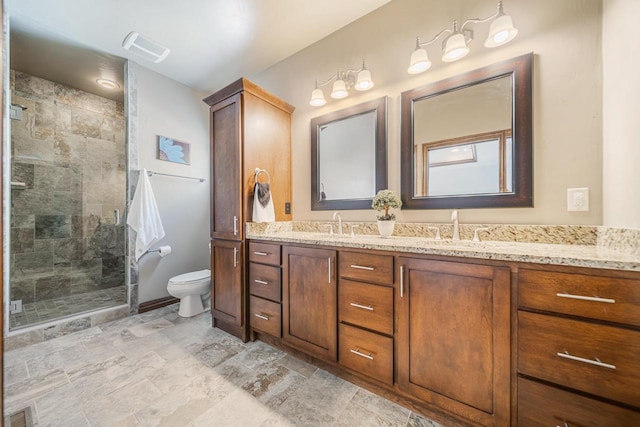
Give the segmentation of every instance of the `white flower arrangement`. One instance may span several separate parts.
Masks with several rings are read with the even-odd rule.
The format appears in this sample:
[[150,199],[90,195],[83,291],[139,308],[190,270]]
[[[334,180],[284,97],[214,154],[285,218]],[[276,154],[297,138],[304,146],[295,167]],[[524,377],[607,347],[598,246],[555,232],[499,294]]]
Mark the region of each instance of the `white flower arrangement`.
[[384,211],[384,215],[377,215],[378,220],[383,221],[392,221],[396,219],[395,214],[389,212],[389,208],[399,208],[402,206],[402,202],[400,198],[391,190],[386,189],[384,190],[380,190],[375,196],[372,201],[372,208],[378,211]]

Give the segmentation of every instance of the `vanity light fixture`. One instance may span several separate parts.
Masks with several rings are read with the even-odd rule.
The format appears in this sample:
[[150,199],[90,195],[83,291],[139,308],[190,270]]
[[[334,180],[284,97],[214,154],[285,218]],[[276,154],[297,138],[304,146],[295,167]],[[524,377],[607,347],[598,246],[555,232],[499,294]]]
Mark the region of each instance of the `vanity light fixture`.
[[475,18],[466,20],[458,30],[457,20],[454,20],[451,29],[445,28],[428,41],[422,43],[419,37],[416,38],[416,47],[410,58],[410,65],[407,71],[410,74],[417,74],[428,70],[432,64],[428,57],[425,47],[435,42],[443,35],[448,34],[442,44],[442,62],[452,62],[462,58],[468,54],[470,50],[468,45],[473,39],[473,30],[466,28],[469,24],[483,23],[492,20],[489,30],[489,34],[483,46],[490,48],[500,46],[507,43],[517,36],[518,31],[513,25],[512,18],[504,13],[503,2],[499,1],[496,13],[486,18]]
[[367,69],[363,59],[362,66],[358,69],[349,69],[345,71],[339,70],[327,80],[321,83],[315,82],[315,88],[312,92],[310,103],[311,106],[322,106],[326,104],[326,100],[323,92],[321,88],[333,82],[332,90],[330,96],[335,99],[341,99],[347,97],[349,89],[354,88],[359,91],[365,91],[371,89],[374,85],[371,76],[371,72]]

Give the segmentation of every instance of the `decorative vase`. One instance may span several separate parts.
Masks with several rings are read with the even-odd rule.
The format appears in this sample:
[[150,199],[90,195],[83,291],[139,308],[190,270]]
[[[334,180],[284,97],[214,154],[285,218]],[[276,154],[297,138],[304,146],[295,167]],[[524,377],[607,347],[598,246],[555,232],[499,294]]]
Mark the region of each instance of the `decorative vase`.
[[395,224],[395,221],[391,220],[382,221],[378,220],[377,225],[378,223],[378,229],[381,236],[381,237],[386,238],[390,237],[393,233]]

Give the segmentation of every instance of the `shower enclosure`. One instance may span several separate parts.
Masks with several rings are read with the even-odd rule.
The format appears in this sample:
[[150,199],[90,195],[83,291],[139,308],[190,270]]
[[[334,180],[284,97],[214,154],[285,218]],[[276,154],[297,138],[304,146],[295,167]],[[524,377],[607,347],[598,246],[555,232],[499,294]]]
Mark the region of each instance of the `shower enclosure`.
[[12,116],[10,123],[10,147],[5,147],[5,153],[10,153],[10,178],[11,182],[10,203],[5,203],[5,215],[10,215],[10,233],[6,264],[9,268],[9,328],[13,330],[77,314],[127,303],[125,280],[125,227],[123,223],[127,186],[125,122],[123,103],[13,69],[10,73]]

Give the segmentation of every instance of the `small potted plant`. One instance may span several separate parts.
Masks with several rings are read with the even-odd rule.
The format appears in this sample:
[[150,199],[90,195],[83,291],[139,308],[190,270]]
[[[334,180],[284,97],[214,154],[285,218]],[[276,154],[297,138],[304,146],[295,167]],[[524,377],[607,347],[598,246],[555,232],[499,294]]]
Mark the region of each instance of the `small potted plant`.
[[403,205],[401,199],[391,190],[386,189],[384,190],[380,190],[375,196],[372,201],[372,208],[380,212],[384,211],[384,215],[377,215],[379,232],[382,237],[388,237],[392,235],[395,224],[395,214],[389,212],[390,208],[399,208]]

